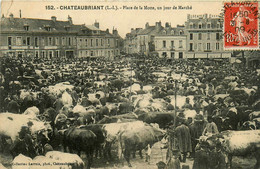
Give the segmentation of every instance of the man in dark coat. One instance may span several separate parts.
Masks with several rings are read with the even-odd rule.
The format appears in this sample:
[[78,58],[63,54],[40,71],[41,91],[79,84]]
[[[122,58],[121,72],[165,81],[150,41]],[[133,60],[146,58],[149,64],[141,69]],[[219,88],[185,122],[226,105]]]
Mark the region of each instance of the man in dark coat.
[[192,169],[209,169],[210,162],[209,159],[209,146],[207,142],[203,142],[201,143],[200,144],[200,149],[195,152],[195,156],[194,160],[193,167]]
[[179,150],[183,155],[183,159],[181,159],[182,162],[186,162],[186,157],[188,152],[192,152],[191,141],[191,137],[189,128],[186,126],[184,121],[181,121],[179,126],[175,129],[175,135],[177,139],[177,147]]

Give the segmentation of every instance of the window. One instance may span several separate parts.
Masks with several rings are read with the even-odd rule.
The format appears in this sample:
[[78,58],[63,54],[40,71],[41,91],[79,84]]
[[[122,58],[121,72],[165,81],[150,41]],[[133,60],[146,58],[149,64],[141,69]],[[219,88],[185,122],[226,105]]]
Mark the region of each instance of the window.
[[174,58],[175,54],[174,52],[171,52],[171,58]]
[[220,38],[220,34],[218,33],[216,33],[216,40],[219,40]]
[[217,24],[217,28],[220,28],[220,24],[218,22]]
[[94,51],[91,51],[91,56],[94,56]]
[[200,22],[199,27],[199,29],[202,29],[202,24]]
[[171,41],[171,46],[173,49],[174,45],[174,41]]
[[65,45],[65,38],[63,36],[62,41],[62,45]]
[[28,31],[29,30],[29,26],[24,26],[24,30]]
[[[174,35],[175,31],[173,29],[171,32],[171,35]],[[192,29],[192,24],[191,27]]]
[[98,39],[96,39],[96,46],[98,46]]
[[39,52],[37,50],[35,53],[35,57],[38,58],[39,56]]
[[86,51],[86,56],[88,56],[88,51]]
[[108,41],[108,46],[110,46],[110,39],[106,40]]
[[48,44],[48,46],[52,46],[52,39],[53,38],[49,37]]
[[53,55],[51,50],[50,52],[49,50],[49,58],[51,59]]
[[209,22],[207,25],[208,30],[210,28],[211,24]]
[[16,45],[21,46],[22,44],[22,38],[21,37],[17,37],[16,40]]
[[27,37],[27,44],[29,47],[30,43],[30,37]]
[[[93,39],[91,39],[91,47],[93,47]],[[92,56],[92,55],[91,54],[91,56]]]
[[41,39],[42,46],[45,46],[45,38],[43,36]]
[[202,40],[202,33],[199,33],[198,36],[198,40]]
[[12,37],[8,37],[8,45],[12,45]]
[[103,46],[103,39],[101,39],[101,46]]
[[210,33],[207,33],[207,40],[210,40]]
[[88,39],[85,39],[85,45],[87,48],[88,44]]
[[55,57],[59,57],[59,51],[55,51]]
[[198,51],[202,51],[202,43],[198,43]]
[[56,45],[59,45],[59,39],[60,38],[56,37],[56,42],[55,40]]
[[71,38],[69,36],[68,41],[68,45],[71,46]]
[[193,40],[193,34],[191,32],[190,36],[190,40]]
[[26,45],[27,43],[26,39],[23,39],[23,45]]
[[82,44],[82,39],[80,39],[79,41],[79,45],[81,48]]
[[216,50],[219,50],[219,43],[216,43]]
[[38,39],[39,38],[35,37],[35,47],[38,47],[39,43],[38,45]]
[[210,43],[207,43],[207,50],[211,50],[210,47]]
[[166,41],[163,41],[163,47],[166,48]]
[[193,43],[190,43],[190,47],[189,50],[192,51],[193,51]]
[[167,53],[165,51],[164,53],[163,51],[162,56],[166,58],[167,57]]
[[183,44],[182,40],[179,40],[179,48],[183,48]]
[[190,24],[190,29],[194,28],[193,27],[193,24],[191,22]]
[[179,58],[181,58],[182,60],[183,56],[183,52],[179,52]]

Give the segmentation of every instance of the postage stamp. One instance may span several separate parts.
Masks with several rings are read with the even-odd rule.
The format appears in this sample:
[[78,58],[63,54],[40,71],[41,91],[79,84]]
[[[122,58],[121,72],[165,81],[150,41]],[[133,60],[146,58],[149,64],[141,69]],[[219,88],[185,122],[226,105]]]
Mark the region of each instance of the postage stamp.
[[224,48],[227,49],[258,49],[259,47],[259,38],[258,33],[259,35],[258,14],[258,2],[227,2],[225,3],[224,4]]

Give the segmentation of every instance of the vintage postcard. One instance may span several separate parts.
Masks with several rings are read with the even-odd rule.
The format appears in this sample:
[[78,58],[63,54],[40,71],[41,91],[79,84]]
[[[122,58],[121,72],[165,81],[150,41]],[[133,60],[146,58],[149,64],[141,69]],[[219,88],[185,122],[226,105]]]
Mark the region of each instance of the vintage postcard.
[[202,0],[170,0],[166,1],[148,0],[123,1],[74,0],[2,0],[0,22],[0,169],[85,169],[94,168],[119,169],[123,168],[146,169],[260,169],[260,80],[259,17],[260,1]]

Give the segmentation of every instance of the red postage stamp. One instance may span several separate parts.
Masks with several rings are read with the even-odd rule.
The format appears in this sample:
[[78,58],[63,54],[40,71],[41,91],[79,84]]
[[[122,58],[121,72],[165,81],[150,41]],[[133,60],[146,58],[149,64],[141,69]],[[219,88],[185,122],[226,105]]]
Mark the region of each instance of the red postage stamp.
[[258,2],[227,2],[225,3],[224,4],[224,48],[227,49],[258,49],[259,47],[259,38],[258,33],[259,35],[258,14]]

